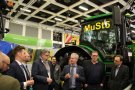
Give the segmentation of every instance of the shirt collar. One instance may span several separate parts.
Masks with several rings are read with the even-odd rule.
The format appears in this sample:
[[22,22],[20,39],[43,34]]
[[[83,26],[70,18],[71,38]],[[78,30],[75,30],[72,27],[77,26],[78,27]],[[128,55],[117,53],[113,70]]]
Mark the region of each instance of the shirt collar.
[[22,65],[22,63],[17,60],[14,60],[20,65]]
[[70,66],[75,66],[76,68],[77,64],[70,64]]
[[120,68],[121,64],[116,67]]
[[91,61],[92,64],[98,64],[100,62],[98,61],[94,63]]
[[28,64],[25,63],[21,63],[25,66]]
[[42,57],[40,56],[41,61],[43,62],[44,61]]
[[48,62],[48,60],[45,61],[41,59],[42,64],[43,63]]

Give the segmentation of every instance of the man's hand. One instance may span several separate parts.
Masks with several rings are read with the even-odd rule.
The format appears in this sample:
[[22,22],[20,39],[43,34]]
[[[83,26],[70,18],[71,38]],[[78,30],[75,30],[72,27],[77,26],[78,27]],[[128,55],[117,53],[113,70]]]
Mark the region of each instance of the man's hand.
[[34,84],[34,80],[27,80],[26,82],[28,87],[29,86],[30,86]]
[[71,77],[69,73],[65,75],[66,80],[67,79]]
[[84,84],[85,89],[87,86],[88,88],[88,84]]
[[79,75],[78,74],[74,74],[74,78],[79,78]]
[[103,83],[101,83],[100,86],[103,87]]
[[51,78],[47,78],[48,85],[49,84],[53,83],[52,82],[52,79]]

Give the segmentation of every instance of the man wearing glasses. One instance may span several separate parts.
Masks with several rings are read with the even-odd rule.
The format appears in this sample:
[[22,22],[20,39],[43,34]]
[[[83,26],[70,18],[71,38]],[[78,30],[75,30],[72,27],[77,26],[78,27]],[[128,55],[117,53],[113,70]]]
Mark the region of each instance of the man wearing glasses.
[[83,64],[84,70],[86,81],[84,85],[85,89],[88,90],[103,90],[104,83],[105,73],[105,66],[102,62],[98,61],[98,52],[97,51],[93,51],[91,55],[91,60],[85,60]]
[[128,83],[129,77],[129,68],[125,65],[121,64],[123,63],[123,57],[120,55],[116,55],[114,58],[114,67],[113,65],[112,69],[109,81],[109,90],[122,90],[127,87],[129,82]]
[[48,59],[50,56],[50,51],[49,51],[45,49],[43,50],[41,50],[40,57],[37,61],[36,59],[32,66],[32,75],[34,79],[35,83],[33,87],[33,90],[52,90],[53,88],[52,84],[54,80],[53,79],[53,68],[52,64]]
[[10,61],[9,57],[0,51],[0,90],[20,90],[20,84],[18,80],[12,77],[7,75],[3,75],[2,73],[6,71],[9,67]]

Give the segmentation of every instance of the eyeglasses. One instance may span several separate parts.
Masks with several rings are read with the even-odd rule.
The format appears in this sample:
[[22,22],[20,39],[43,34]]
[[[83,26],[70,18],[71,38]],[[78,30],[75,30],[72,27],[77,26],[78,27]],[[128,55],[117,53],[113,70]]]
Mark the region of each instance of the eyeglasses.
[[97,57],[99,55],[93,55],[91,56]]
[[114,60],[114,62],[122,62],[119,60]]
[[46,54],[42,54],[48,57],[49,56],[51,55]]

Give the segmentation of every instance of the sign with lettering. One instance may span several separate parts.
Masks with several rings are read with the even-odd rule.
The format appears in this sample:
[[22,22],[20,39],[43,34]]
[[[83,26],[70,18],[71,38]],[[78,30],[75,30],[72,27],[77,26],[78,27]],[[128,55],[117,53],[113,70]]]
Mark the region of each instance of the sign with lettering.
[[84,32],[90,31],[93,30],[101,30],[108,29],[112,27],[112,20],[109,18],[105,19],[107,18],[103,19],[91,21],[84,25],[83,28]]

